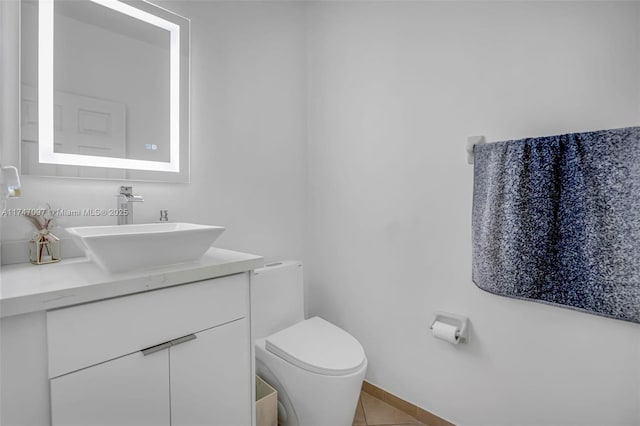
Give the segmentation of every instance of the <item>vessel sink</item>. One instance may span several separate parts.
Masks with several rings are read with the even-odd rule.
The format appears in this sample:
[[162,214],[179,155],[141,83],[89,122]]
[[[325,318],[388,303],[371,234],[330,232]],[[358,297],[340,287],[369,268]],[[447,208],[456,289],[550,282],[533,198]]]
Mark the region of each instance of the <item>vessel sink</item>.
[[187,223],[153,223],[125,225],[73,227],[65,229],[84,251],[87,257],[99,265],[108,272],[122,272],[196,260],[204,254],[225,229],[224,227],[193,224]]

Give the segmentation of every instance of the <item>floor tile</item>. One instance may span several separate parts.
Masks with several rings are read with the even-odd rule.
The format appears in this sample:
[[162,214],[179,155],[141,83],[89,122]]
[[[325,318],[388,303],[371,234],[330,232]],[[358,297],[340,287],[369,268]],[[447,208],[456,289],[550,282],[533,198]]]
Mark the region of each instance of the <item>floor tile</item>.
[[360,401],[361,401],[365,419],[367,425],[371,426],[392,425],[423,425],[421,422],[405,413],[378,399],[362,391]]
[[364,414],[362,407],[362,403],[360,399],[359,399],[355,415],[353,422],[353,426],[367,426],[366,420]]

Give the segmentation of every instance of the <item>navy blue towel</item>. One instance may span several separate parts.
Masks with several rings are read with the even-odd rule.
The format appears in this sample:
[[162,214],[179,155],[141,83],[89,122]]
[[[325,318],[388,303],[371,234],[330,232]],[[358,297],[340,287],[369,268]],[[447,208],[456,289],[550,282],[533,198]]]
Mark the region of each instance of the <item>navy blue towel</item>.
[[507,141],[475,146],[472,229],[473,237],[473,282],[482,289],[500,295],[548,303],[618,319],[640,323],[640,127],[629,128]]

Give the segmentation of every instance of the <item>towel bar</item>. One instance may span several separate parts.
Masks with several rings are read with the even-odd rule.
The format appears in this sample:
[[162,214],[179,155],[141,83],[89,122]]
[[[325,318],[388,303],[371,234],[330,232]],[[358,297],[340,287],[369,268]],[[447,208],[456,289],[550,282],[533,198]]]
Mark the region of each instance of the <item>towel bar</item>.
[[485,136],[469,136],[467,140],[466,150],[467,152],[467,160],[468,164],[474,164],[474,146],[478,144],[485,144],[486,140]]

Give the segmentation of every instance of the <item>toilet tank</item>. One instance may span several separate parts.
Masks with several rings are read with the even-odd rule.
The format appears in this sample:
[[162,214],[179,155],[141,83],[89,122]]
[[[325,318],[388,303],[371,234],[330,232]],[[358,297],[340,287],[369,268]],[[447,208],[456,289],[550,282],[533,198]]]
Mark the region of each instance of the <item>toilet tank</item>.
[[251,319],[253,340],[258,339],[269,335],[304,320],[304,305],[303,272],[302,262],[296,261],[282,261],[270,263],[261,268],[254,270],[251,276]]

